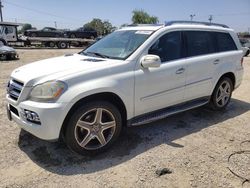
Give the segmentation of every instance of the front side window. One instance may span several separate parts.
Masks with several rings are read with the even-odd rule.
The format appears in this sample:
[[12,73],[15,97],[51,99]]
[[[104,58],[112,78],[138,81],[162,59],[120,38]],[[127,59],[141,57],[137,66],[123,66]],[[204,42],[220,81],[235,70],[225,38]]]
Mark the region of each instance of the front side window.
[[182,56],[182,52],[181,54],[182,47],[181,32],[177,31],[175,32],[168,33],[159,38],[150,48],[148,52],[148,54],[158,55],[161,59],[161,62],[165,62],[173,60],[180,59]]
[[214,53],[216,51],[215,48],[213,36],[213,34],[212,32],[202,31],[184,31],[185,34],[187,46],[187,56],[189,57],[203,55]]
[[237,48],[233,40],[230,35],[231,34],[225,33],[221,33],[217,32],[216,35],[216,39],[219,53],[220,52],[228,51],[237,50]]
[[132,30],[120,30],[122,31],[117,31],[110,34],[102,39],[98,41],[82,52],[81,53],[85,55],[94,56],[98,56],[106,58],[121,59],[125,59],[129,56],[141,45],[142,45],[153,32],[153,31]]
[[12,26],[8,26],[6,27],[7,33],[13,33],[13,31],[14,31]]

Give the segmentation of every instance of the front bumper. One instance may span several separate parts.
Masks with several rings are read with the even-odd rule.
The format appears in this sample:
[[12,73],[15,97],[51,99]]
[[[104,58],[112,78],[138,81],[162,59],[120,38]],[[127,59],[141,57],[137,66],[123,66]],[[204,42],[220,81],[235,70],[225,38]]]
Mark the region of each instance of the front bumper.
[[0,60],[14,60],[19,58],[19,55],[15,52],[3,52],[5,53],[0,53]]
[[[20,127],[37,137],[44,140],[57,140],[59,137],[61,128],[65,117],[64,110],[66,106],[66,103],[42,103],[31,101],[25,101],[18,103],[12,99],[7,96],[7,111],[10,115],[10,119],[14,120]],[[37,113],[40,119],[40,124],[34,123],[27,120],[23,115],[24,109],[27,110]]]

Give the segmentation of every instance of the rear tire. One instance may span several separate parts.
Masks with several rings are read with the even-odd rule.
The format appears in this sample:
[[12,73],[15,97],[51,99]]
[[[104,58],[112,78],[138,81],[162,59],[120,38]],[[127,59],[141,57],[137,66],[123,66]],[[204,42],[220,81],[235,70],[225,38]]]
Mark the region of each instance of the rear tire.
[[94,101],[96,102],[91,102],[79,107],[74,111],[67,124],[64,135],[65,135],[65,141],[68,147],[75,152],[82,155],[85,154],[94,154],[102,152],[109,148],[114,142],[118,137],[121,131],[122,125],[122,118],[120,113],[118,109],[112,104],[108,102],[102,101]]
[[233,89],[233,84],[231,79],[227,77],[224,77],[220,79],[215,88],[211,97],[210,104],[211,108],[215,110],[221,110],[225,109],[228,104],[229,104],[231,97]]
[[60,41],[60,43],[59,41],[57,45],[59,49],[66,49],[68,47],[68,43],[63,41]]

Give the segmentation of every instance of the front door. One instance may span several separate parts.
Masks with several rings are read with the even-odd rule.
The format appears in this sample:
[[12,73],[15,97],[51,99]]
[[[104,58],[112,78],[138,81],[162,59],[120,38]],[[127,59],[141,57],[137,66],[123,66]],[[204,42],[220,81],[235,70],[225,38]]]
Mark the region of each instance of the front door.
[[144,68],[140,67],[135,72],[135,116],[163,108],[183,102],[184,92],[185,91],[186,67],[185,59],[183,58],[182,47],[182,33],[177,31],[167,33],[158,39],[148,50],[148,54],[152,54],[157,55],[161,58],[161,66],[157,68]]

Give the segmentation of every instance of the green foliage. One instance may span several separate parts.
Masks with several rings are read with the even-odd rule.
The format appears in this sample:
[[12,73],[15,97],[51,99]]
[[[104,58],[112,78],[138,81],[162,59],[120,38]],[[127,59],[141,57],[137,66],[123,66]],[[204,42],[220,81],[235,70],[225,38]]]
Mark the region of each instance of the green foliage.
[[130,24],[125,23],[121,25],[120,28],[126,27]]
[[158,17],[154,16],[150,16],[148,13],[143,10],[135,10],[131,13],[133,13],[132,20],[133,24],[155,24],[159,22]]
[[20,31],[22,33],[27,30],[32,29],[32,25],[27,23],[23,25]]
[[98,35],[106,35],[112,32],[117,28],[113,26],[112,25],[109,21],[106,21],[108,20],[102,21],[102,20],[98,18],[94,18],[91,22],[86,23],[84,26],[86,28],[91,28],[96,30]]

